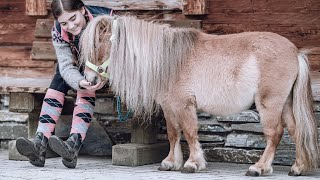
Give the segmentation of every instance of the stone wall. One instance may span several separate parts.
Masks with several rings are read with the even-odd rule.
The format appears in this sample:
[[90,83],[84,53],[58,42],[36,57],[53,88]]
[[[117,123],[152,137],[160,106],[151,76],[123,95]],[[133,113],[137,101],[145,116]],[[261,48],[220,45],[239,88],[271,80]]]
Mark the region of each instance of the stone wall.
[[[264,137],[259,115],[255,110],[248,110],[232,116],[225,117],[213,116],[203,113],[198,113],[199,129],[199,140],[205,153],[207,161],[222,162],[251,163],[257,162],[262,154],[266,146],[266,142]],[[295,159],[295,146],[288,134],[286,128],[277,150],[274,162],[274,164],[288,165],[292,165]],[[318,133],[320,137],[320,103],[315,101],[314,108],[318,124]],[[188,158],[188,145],[182,136],[182,147],[184,155],[184,158]],[[160,134],[158,134],[158,138],[165,141],[167,138],[165,125],[164,125]]]
[[[263,135],[262,126],[260,122],[260,118],[257,112],[253,110],[248,110],[236,115],[225,117],[213,116],[203,113],[198,113],[199,129],[199,139],[206,155],[207,161],[213,161],[245,163],[253,163],[257,161],[263,152],[266,145],[265,139]],[[113,144],[120,144],[130,142],[131,134],[131,124],[130,119],[126,122],[119,122],[114,111],[114,98],[97,98],[94,119],[89,129],[81,154],[98,155],[111,155],[111,148]],[[27,137],[27,125],[28,115],[23,113],[13,113],[8,111],[8,96],[2,95],[1,100],[0,121],[0,136],[1,148],[7,148],[9,141],[21,136]],[[289,136],[286,129],[283,136],[277,151],[274,163],[284,165],[290,165],[294,162],[295,150],[295,146]],[[67,138],[71,127],[72,111],[69,107],[64,110],[56,128],[56,135]],[[159,141],[167,141],[166,127],[164,119],[158,121],[159,133],[157,136]],[[320,125],[320,103],[315,101],[314,106],[315,113]],[[182,145],[185,159],[188,157],[188,146],[183,136],[182,138]],[[65,104],[73,104],[73,97],[68,97]]]
[[28,114],[24,113],[17,113],[9,112],[8,108],[9,104],[9,99],[8,95],[2,94],[4,95],[0,95],[0,144],[0,148],[3,148],[7,149],[8,147],[8,142],[17,138],[18,137],[27,137],[27,126],[26,126],[28,118]]

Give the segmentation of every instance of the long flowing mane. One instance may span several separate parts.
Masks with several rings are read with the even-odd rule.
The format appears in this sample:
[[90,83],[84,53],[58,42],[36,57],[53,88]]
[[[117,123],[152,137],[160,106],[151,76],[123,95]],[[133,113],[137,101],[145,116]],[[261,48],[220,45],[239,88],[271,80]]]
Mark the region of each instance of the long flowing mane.
[[[112,27],[112,33],[114,37],[110,53],[111,62],[108,70],[110,73],[110,81],[113,92],[121,97],[125,101],[127,106],[133,110],[138,114],[144,113],[150,116],[156,110],[158,110],[158,105],[153,102],[158,94],[167,90],[171,83],[175,82],[182,66],[190,54],[198,37],[199,31],[193,29],[181,28],[173,28],[167,25],[140,20],[134,17],[126,16],[116,18],[117,23],[112,24],[116,27]],[[103,22],[103,19],[110,21],[111,16],[101,16],[87,25],[96,27],[96,24]],[[88,27],[85,29],[92,29],[92,32],[97,33],[96,28]],[[88,46],[91,37],[87,37],[85,41]],[[91,35],[92,40],[92,33],[88,32],[84,32],[83,35]],[[107,39],[105,43],[111,43]],[[91,53],[83,52],[87,55]],[[85,59],[93,59],[89,57]],[[111,21],[107,27],[112,23]]]

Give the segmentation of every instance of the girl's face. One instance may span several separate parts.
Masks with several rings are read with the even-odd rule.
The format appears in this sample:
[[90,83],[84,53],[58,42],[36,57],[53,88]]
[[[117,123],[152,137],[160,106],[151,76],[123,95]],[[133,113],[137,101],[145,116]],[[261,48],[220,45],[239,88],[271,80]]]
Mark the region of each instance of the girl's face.
[[74,35],[78,35],[81,31],[86,25],[86,21],[84,16],[85,12],[85,9],[83,8],[80,10],[72,12],[68,12],[64,11],[58,18],[58,21],[63,29],[68,32]]

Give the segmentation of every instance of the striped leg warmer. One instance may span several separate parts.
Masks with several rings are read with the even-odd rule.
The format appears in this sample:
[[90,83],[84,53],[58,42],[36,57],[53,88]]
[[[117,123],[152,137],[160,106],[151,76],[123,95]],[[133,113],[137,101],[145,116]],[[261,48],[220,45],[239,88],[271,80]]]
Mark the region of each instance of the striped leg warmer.
[[74,109],[73,115],[72,126],[70,134],[76,133],[80,133],[82,138],[81,137],[82,141],[84,140],[89,126],[92,119],[95,103],[95,92],[84,90],[78,90],[77,93],[76,105]]
[[40,114],[38,128],[37,127],[37,132],[41,132],[49,139],[51,136],[54,130],[56,124],[61,114],[63,105],[64,103],[64,98],[65,96],[63,92],[57,91],[53,89],[48,89],[44,98]]

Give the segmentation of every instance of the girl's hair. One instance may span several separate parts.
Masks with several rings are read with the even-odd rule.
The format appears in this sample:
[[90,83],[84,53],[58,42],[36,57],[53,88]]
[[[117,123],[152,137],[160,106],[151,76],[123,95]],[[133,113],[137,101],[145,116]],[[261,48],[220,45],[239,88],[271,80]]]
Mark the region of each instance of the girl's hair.
[[57,19],[63,12],[64,11],[69,12],[73,12],[79,10],[83,7],[84,7],[84,2],[83,4],[82,0],[52,0],[51,7],[53,14],[54,18]]

